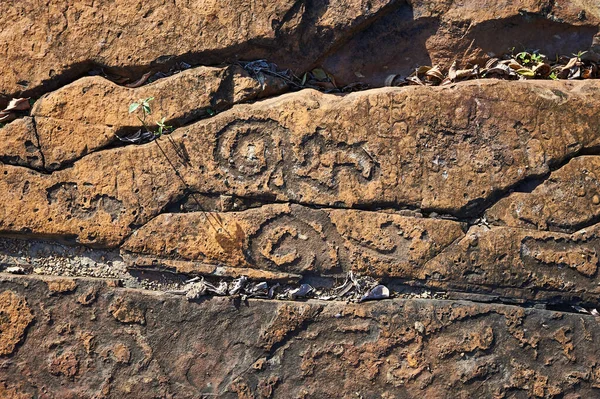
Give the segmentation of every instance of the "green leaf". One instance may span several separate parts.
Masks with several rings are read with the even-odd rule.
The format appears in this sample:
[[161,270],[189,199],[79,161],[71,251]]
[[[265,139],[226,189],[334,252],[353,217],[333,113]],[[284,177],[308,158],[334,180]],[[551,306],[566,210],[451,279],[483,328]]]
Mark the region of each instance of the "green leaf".
[[209,108],[207,108],[206,111],[209,116],[214,116],[216,113],[213,109]]
[[137,103],[133,102],[135,103],[130,104],[129,109],[129,113],[132,113],[136,111],[140,105],[141,104]]
[[302,78],[300,85],[303,86],[305,85],[307,78],[308,73],[305,73]]
[[522,59],[522,60],[529,57],[530,55],[529,53],[525,52],[521,52],[516,55],[517,60],[518,59]]
[[311,71],[315,79],[320,81],[324,81],[328,80],[328,76],[326,72],[322,69],[320,68],[316,68]]
[[142,104],[143,112],[148,115],[151,114],[151,109],[149,105],[147,104]]

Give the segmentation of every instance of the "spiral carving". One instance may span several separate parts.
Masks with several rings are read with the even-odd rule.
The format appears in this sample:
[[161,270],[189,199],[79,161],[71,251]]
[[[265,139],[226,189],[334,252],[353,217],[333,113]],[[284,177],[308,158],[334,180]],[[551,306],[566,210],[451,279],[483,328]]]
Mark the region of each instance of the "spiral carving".
[[313,210],[302,215],[296,214],[281,214],[270,219],[263,223],[257,233],[251,237],[248,250],[251,264],[276,270],[294,273],[315,272],[327,272],[339,267],[340,262],[337,241],[329,232],[331,225],[326,213]]
[[349,183],[365,184],[379,177],[380,168],[373,156],[369,154],[362,143],[350,144],[327,139],[319,132],[308,135],[298,142],[292,143],[290,139],[290,131],[273,120],[252,120],[232,121],[217,133],[217,145],[215,149],[215,158],[229,183],[234,184],[252,185],[263,188],[267,187],[273,192],[283,192],[291,198],[296,198],[299,187],[312,189],[331,194],[339,193],[339,187]]
[[281,166],[282,159],[281,148],[281,138],[286,134],[286,130],[274,121],[250,121],[235,121],[224,127],[217,135],[217,145],[215,149],[215,158],[226,175],[227,178],[232,177],[237,181],[249,181],[259,184],[267,184],[273,175]]

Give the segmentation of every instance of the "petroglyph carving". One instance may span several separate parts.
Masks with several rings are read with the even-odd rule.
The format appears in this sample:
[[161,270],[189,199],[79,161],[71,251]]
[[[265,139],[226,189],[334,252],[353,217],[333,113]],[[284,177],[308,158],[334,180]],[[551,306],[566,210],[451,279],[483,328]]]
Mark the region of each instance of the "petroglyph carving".
[[249,246],[250,263],[257,265],[268,265],[275,269],[290,272],[299,272],[312,271],[329,272],[336,271],[341,265],[339,240],[329,219],[325,212],[312,210],[308,212],[295,212],[291,214],[282,214],[268,220],[262,224],[256,234],[250,239]]
[[364,149],[360,143],[351,145],[345,143],[329,141],[319,134],[315,134],[304,139],[298,153],[298,160],[299,166],[294,169],[295,176],[302,179],[312,181],[318,188],[336,190],[342,179],[341,175],[347,175],[354,176],[360,183],[366,183],[376,177],[379,172],[379,166],[371,155]]
[[558,267],[568,267],[577,271],[581,274],[587,277],[592,277],[597,273],[599,259],[597,249],[584,243],[566,239],[546,239],[544,240],[527,237],[522,241],[521,250],[521,256],[524,262],[528,260],[538,262],[549,266]]
[[251,179],[257,181],[262,185],[268,184],[272,177],[281,166],[283,155],[281,145],[282,138],[287,134],[286,130],[274,121],[260,121],[249,120],[245,121],[236,121],[225,126],[217,135],[218,139],[215,151],[215,158],[220,164],[223,171],[232,176],[240,183]]
[[[392,260],[405,261],[409,259],[409,252],[411,248],[412,241],[412,237],[405,233],[401,227],[389,221],[381,224],[379,229],[375,229],[374,233],[370,236],[355,234],[348,237],[352,242],[361,247],[362,250],[376,256]],[[349,233],[357,233],[360,231],[352,231]]]
[[251,182],[262,187],[267,187],[277,192],[284,192],[292,196],[295,190],[303,183],[308,183],[314,190],[329,190],[336,192],[340,184],[352,179],[364,184],[379,176],[380,167],[374,158],[363,147],[362,143],[350,144],[329,140],[318,133],[304,137],[299,143],[292,143],[290,139],[291,132],[273,120],[246,120],[229,123],[217,135],[218,139],[214,155],[225,175],[230,184],[243,184]]

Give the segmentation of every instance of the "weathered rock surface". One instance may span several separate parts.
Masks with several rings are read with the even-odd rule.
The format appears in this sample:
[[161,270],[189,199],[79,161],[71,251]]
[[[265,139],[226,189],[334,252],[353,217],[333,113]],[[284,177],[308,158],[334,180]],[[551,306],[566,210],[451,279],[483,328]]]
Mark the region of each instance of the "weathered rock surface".
[[406,76],[422,65],[439,65],[447,69],[455,60],[464,68],[468,63],[483,66],[490,55],[501,56],[514,48],[517,52],[529,49],[535,49],[553,58],[555,54],[569,55],[583,49],[590,50],[587,56],[600,60],[600,4],[584,0],[547,2],[536,0],[510,0],[499,3],[493,0],[455,1],[426,1],[414,0],[402,4],[355,35],[346,43],[323,59],[323,67],[335,76],[337,82],[343,84],[359,80],[381,87],[389,74],[400,74]]
[[419,270],[419,279],[426,280],[429,287],[442,287],[447,290],[457,290],[475,292],[492,293],[517,300],[566,301],[576,302],[581,300],[597,306],[600,304],[600,283],[598,271],[600,247],[599,225],[573,234],[556,233],[516,228],[475,226],[470,228],[464,237],[453,244]]
[[[261,84],[240,67],[229,67],[217,68],[202,67],[191,69],[138,88],[129,88],[117,85],[101,77],[86,77],[40,98],[32,109],[33,125],[31,118],[24,118],[7,125],[1,131],[9,139],[2,143],[3,157],[12,164],[27,165],[39,169],[55,170],[87,154],[98,150],[118,141],[117,136],[125,136],[140,128],[139,113],[128,114],[129,105],[133,102],[152,97],[152,113],[146,122],[149,127],[155,126],[157,120],[164,118],[167,125],[179,126],[229,108],[234,104],[251,101],[264,96],[269,96],[281,93],[287,87],[282,80],[267,75]],[[33,149],[26,146],[25,150],[15,142],[29,142],[22,136],[37,134],[35,139],[44,155],[44,166],[38,154],[33,154]]]
[[174,142],[162,141],[93,153],[75,162],[73,167],[45,175],[20,167],[3,165],[0,189],[6,193],[0,215],[0,231],[74,238],[83,243],[115,247],[134,231],[188,193],[176,176],[173,165],[193,190],[203,193],[336,207],[375,206],[410,207],[462,216],[477,214],[499,195],[529,178],[544,176],[554,165],[600,143],[600,129],[596,120],[599,85],[594,82],[548,82],[515,84],[510,82],[486,81],[434,89],[423,87],[393,88],[352,94],[342,98],[311,91],[290,94],[251,105],[242,105],[209,119],[175,131],[172,135]]
[[320,63],[333,73],[340,84],[359,81],[381,86],[389,73],[406,74],[419,65],[439,63],[447,67],[455,58],[465,65],[467,61],[478,62],[485,53],[501,54],[518,44],[551,55],[590,49],[589,57],[600,57],[599,36],[600,6],[595,2],[586,0],[547,2],[538,0],[497,2],[489,0],[464,1],[407,1],[384,0],[370,1],[340,0],[325,2],[278,1],[247,4],[239,1],[190,1],[170,3],[156,0],[141,3],[129,0],[116,7],[109,1],[85,3],[54,0],[49,4],[32,1],[26,3],[12,0],[8,3],[0,21],[5,28],[0,36],[0,61],[4,68],[0,80],[0,106],[12,96],[37,95],[81,76],[97,65],[136,80],[144,71],[167,69],[176,61],[207,65],[242,59],[267,58],[285,68],[292,68],[299,74]]
[[561,168],[554,172],[538,186],[530,192],[516,192],[501,200],[486,212],[488,222],[522,228],[571,232],[598,222],[600,214],[600,156],[582,156],[574,159]]
[[0,161],[4,164],[9,164],[25,166],[29,166],[38,169],[43,168],[43,158],[40,150],[33,118],[28,117],[24,117],[0,128]]
[[600,281],[598,277],[600,246],[599,225],[570,235],[515,228],[474,226],[464,235],[458,222],[438,219],[406,217],[391,214],[350,210],[316,210],[299,206],[275,205],[239,212],[209,213],[162,214],[135,232],[122,247],[126,252],[128,261],[132,266],[171,267],[180,272],[207,274],[204,263],[236,268],[244,267],[300,275],[334,276],[351,271],[388,280],[401,279],[447,291],[476,292],[495,295],[514,301],[575,302],[582,300],[595,306],[600,306]]
[[306,3],[288,0],[274,2],[263,1],[250,4],[243,1],[230,2],[195,0],[174,3],[155,0],[143,2],[128,0],[115,7],[112,1],[105,0],[91,3],[56,0],[49,3],[10,1],[0,17],[0,25],[6,28],[0,36],[0,63],[4,66],[0,80],[0,97],[8,98],[55,88],[59,84],[80,76],[98,65],[136,80],[146,70],[168,69],[175,61],[182,60],[191,63],[207,65],[242,59],[268,58],[283,65],[302,70],[367,24],[396,3],[392,0],[378,0],[370,1],[342,0]]
[[[0,127],[0,398],[329,398],[489,397],[588,398],[600,397],[600,271],[600,124],[600,85],[597,80],[521,81],[475,80],[446,86],[387,88],[336,95],[297,89],[305,71],[323,67],[340,93],[383,84],[389,73],[406,75],[420,65],[480,64],[510,50],[537,50],[549,56],[574,54],[600,62],[600,2],[587,0],[557,1],[338,0],[323,2],[157,1],[89,2],[35,1],[5,3],[0,18],[0,110],[11,97],[32,97],[33,109],[20,109],[11,114],[19,119]],[[127,109],[132,102],[153,96],[149,126],[162,118],[177,129],[150,143],[132,144],[117,140],[139,131],[141,123]],[[268,62],[235,65],[235,60]]]
[[463,236],[461,224],[453,221],[399,216],[393,214],[351,210],[313,209],[297,205],[283,205],[266,206],[241,212],[207,213],[162,214],[135,232],[121,248],[129,252],[161,258],[169,258],[199,261],[233,267],[250,267],[296,274],[334,275],[351,271],[377,277],[399,277],[408,278],[444,248]]
[[591,316],[502,305],[426,300],[397,300],[365,304],[326,303],[317,301],[297,302],[251,300],[238,306],[228,298],[215,298],[194,303],[170,295],[113,288],[98,280],[74,280],[75,289],[56,293],[48,288],[57,279],[1,276],[0,297],[17,298],[20,308],[0,300],[0,314],[22,318],[31,316],[36,322],[23,324],[21,343],[0,356],[0,393],[6,397],[90,397],[165,397],[197,398],[203,396],[258,398],[346,397],[380,398],[413,397],[506,397],[515,396],[547,398],[577,396],[595,398],[600,388],[598,320]]

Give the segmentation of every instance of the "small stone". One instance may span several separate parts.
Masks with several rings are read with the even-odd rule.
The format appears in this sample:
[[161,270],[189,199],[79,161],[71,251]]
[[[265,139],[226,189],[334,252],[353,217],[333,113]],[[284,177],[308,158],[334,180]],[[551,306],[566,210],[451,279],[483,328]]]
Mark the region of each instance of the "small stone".
[[592,199],[593,204],[597,205],[600,204],[600,197],[598,195],[594,195]]

